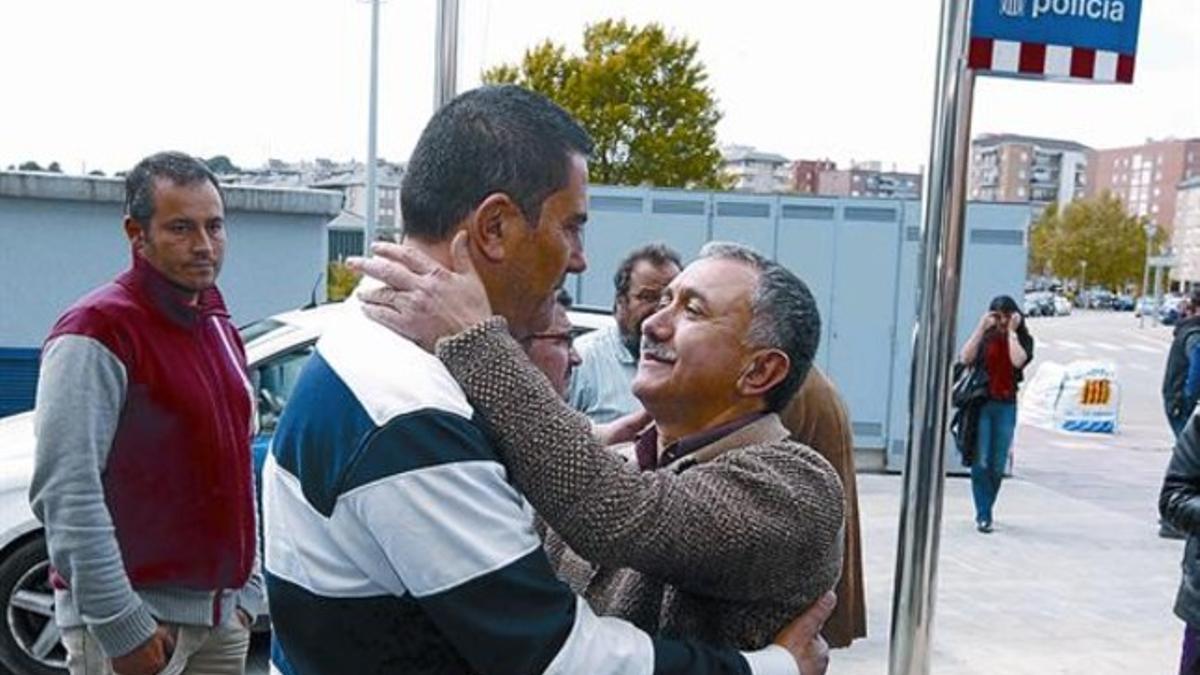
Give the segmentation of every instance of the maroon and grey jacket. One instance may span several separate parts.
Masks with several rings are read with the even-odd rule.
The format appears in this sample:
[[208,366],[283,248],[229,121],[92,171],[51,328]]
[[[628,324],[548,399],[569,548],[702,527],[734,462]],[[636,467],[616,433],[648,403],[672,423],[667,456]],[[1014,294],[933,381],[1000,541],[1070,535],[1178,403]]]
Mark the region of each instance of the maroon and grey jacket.
[[62,582],[57,607],[61,627],[88,626],[111,657],[130,652],[152,635],[157,621],[197,625],[218,625],[232,617],[237,606],[256,616],[263,607],[261,578],[257,570],[257,546],[250,443],[254,407],[243,347],[216,288],[201,293],[196,304],[137,254],[130,269],[75,303],[57,321],[44,346],[37,397],[35,470],[30,495],[32,508],[46,529],[51,562]]

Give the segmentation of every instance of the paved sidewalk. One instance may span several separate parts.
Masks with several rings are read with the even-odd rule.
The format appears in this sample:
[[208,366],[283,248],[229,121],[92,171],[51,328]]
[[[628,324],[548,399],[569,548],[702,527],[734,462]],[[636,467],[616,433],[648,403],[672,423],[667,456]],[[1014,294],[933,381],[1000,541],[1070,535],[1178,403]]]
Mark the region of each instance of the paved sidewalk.
[[[936,606],[933,674],[967,674],[1074,673],[1093,675],[1108,673],[1164,674],[1175,672],[1182,626],[1170,612],[1177,583],[1182,543],[1159,539],[1149,517],[1137,518],[1017,477],[1004,484],[998,506],[996,532],[986,536],[974,531],[969,480],[953,477],[947,484]],[[885,673],[901,478],[896,476],[860,475],[869,604],[869,638],[846,651],[835,651],[830,673]]]

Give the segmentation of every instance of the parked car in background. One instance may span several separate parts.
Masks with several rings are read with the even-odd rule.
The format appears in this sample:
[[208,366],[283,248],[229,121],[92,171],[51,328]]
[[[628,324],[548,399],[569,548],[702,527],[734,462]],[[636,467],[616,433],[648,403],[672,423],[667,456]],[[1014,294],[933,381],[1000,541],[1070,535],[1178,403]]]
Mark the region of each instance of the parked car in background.
[[1092,309],[1112,309],[1114,304],[1115,295],[1108,290],[1099,289],[1089,293],[1088,307]]
[[1157,313],[1158,302],[1153,296],[1142,296],[1137,300],[1134,310],[1134,317],[1149,316],[1153,316]]
[[[66,654],[54,618],[54,595],[49,583],[49,564],[43,529],[30,510],[28,496],[34,456],[33,411],[0,418],[0,601],[4,601],[4,620],[0,628],[0,674],[10,670],[14,675],[65,675]],[[323,329],[335,319],[339,305],[333,304],[279,314],[238,329],[246,348],[251,383],[257,393],[259,432],[253,440],[252,451],[256,484],[260,481],[260,471],[276,426],[303,368],[312,354]],[[581,309],[569,312],[575,336],[612,324],[613,319],[607,311]]]
[[1172,294],[1168,294],[1162,298],[1161,302],[1158,308],[1158,313],[1159,321],[1164,325],[1174,325],[1178,320],[1182,312],[1184,299],[1178,295]]
[[1055,315],[1062,316],[1070,315],[1072,311],[1072,303],[1063,296],[1061,295],[1055,295],[1053,298],[1055,309]]
[[1114,300],[1113,309],[1119,311],[1132,311],[1134,308],[1136,303],[1132,295],[1126,294],[1121,294],[1116,296]]
[[1041,305],[1037,300],[1033,293],[1026,293],[1023,299],[1022,312],[1026,317],[1035,317],[1041,315]]
[[1037,294],[1037,301],[1041,309],[1041,316],[1054,316],[1057,314],[1054,299],[1054,295],[1048,291],[1043,291]]

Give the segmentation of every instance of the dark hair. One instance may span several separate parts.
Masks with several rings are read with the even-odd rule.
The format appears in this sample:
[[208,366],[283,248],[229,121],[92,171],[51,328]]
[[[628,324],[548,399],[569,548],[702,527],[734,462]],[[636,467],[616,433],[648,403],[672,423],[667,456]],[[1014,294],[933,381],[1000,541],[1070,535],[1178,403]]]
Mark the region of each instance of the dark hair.
[[989,311],[1020,315],[1022,320],[1017,329],[1017,333],[1020,338],[1031,339],[1027,326],[1026,318],[1020,307],[1012,297],[1007,295],[1000,295],[993,298],[989,306]]
[[751,301],[751,323],[746,338],[748,344],[779,349],[789,356],[790,368],[785,378],[766,394],[766,402],[769,412],[779,412],[790,402],[809,373],[819,345],[821,332],[819,312],[815,299],[806,284],[788,269],[743,245],[725,242],[710,242],[701,249],[699,257],[736,260],[747,264],[758,272],[757,286]]
[[589,156],[593,141],[565,110],[541,95],[514,85],[480,87],[460,95],[438,110],[426,126],[410,158],[401,186],[401,209],[406,233],[422,239],[442,242],[451,236],[456,226],[488,195],[499,192],[510,196],[530,222],[537,223],[543,201],[568,183],[570,155],[574,153]]
[[217,178],[204,162],[192,156],[176,151],[164,151],[145,157],[125,176],[125,213],[135,221],[147,226],[153,217],[155,207],[154,192],[157,179],[165,179],[176,185],[185,186],[208,180],[216,189],[224,205],[224,196]]
[[632,251],[623,259],[614,275],[614,283],[617,299],[624,297],[630,289],[632,272],[637,263],[644,260],[656,267],[661,267],[671,264],[681,269],[683,267],[680,256],[677,252],[660,242],[656,242],[642,246]]

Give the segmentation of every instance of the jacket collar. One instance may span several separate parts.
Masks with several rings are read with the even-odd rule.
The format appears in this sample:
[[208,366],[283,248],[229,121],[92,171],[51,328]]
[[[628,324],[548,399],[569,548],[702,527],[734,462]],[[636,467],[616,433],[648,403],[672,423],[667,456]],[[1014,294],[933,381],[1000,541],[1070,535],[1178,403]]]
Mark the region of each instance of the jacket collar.
[[143,257],[134,252],[132,266],[118,277],[116,282],[129,288],[138,294],[154,309],[172,321],[184,327],[191,327],[209,316],[228,318],[229,314],[221,294],[215,286],[200,292],[196,304],[190,302],[190,294],[176,286]]
[[790,433],[783,425],[778,413],[769,413],[746,425],[700,448],[670,464],[668,468],[677,472],[681,471],[695,464],[710,461],[730,450],[747,446],[778,442],[790,438]]
[[[730,450],[751,445],[773,443],[788,439],[790,434],[777,413],[761,414],[761,416],[729,433],[725,434],[677,459],[663,467],[678,473],[683,471],[698,463],[710,461]],[[614,450],[620,455],[640,466],[637,449],[638,442],[632,442],[615,446]],[[656,430],[652,427],[637,440],[641,442],[644,437],[656,434]]]

